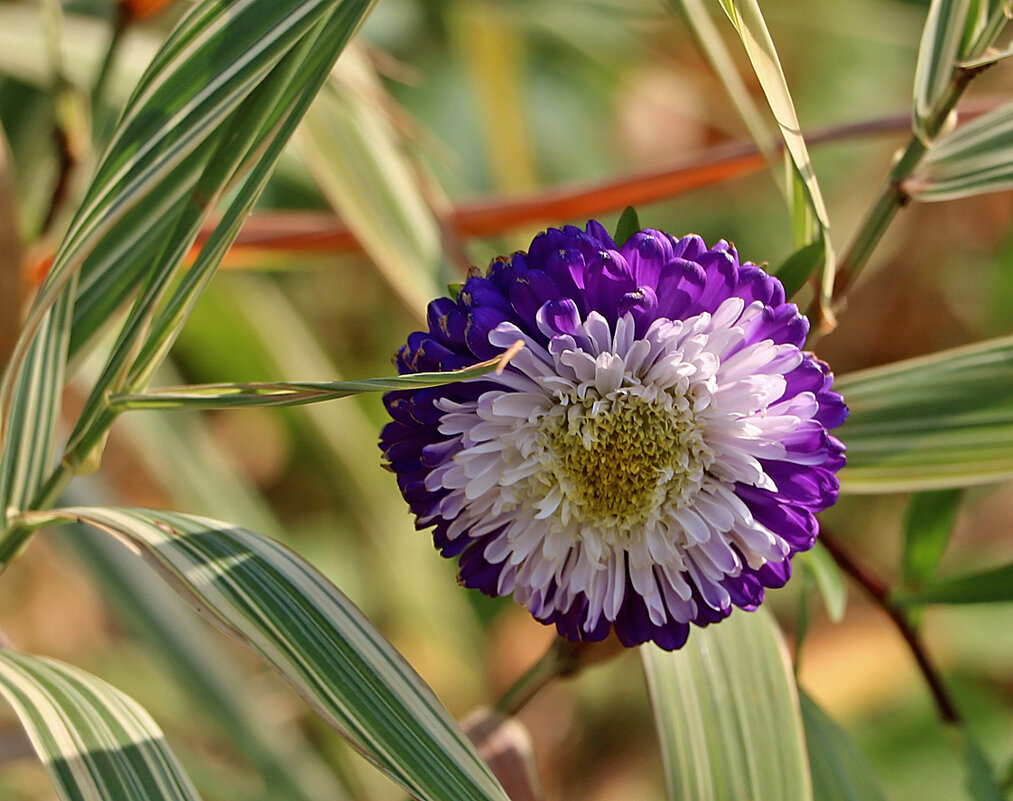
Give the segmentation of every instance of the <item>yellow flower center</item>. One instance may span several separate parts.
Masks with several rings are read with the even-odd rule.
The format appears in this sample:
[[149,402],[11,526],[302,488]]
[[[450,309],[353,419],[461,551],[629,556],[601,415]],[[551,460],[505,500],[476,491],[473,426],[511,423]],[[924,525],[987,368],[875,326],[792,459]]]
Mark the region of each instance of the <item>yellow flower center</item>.
[[607,523],[625,528],[644,521],[653,516],[662,504],[686,505],[696,493],[711,459],[687,399],[663,392],[649,399],[634,388],[623,388],[603,399],[590,392],[582,399],[574,399],[562,415],[552,415],[545,430],[547,449],[555,455],[554,473],[570,503],[570,512],[581,522]]

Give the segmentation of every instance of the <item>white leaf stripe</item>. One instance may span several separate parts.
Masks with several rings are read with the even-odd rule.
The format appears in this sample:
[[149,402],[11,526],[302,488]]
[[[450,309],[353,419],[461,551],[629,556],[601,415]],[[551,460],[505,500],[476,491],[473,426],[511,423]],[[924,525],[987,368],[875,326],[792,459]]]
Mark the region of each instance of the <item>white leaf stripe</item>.
[[[206,1],[184,22],[185,35],[170,38],[169,56],[164,48],[136,92],[80,209],[70,227],[37,298],[12,357],[0,391],[0,425],[6,425],[14,383],[23,366],[30,342],[71,277],[131,208],[169,187],[168,177],[200,147],[239,106],[283,56],[327,13],[340,8],[343,0],[307,0],[282,4],[251,0],[226,5]],[[208,8],[221,7],[220,15],[203,13]]]
[[905,491],[990,483],[1013,475],[1013,337],[1003,337],[837,377],[834,388],[842,393],[852,412],[838,434],[848,447],[848,464],[841,472],[842,491],[858,493]]
[[176,761],[157,725],[136,702],[101,680],[78,669],[53,660],[2,650],[0,654],[0,692],[15,710],[53,781],[62,799],[88,801],[199,801],[199,795]]
[[756,801],[812,801],[812,792],[798,700],[790,663],[777,625],[763,608],[749,614],[737,610],[721,624],[693,631],[685,647],[669,654],[647,644],[640,650],[661,744],[670,801],[735,801],[746,798]]
[[415,797],[434,801],[474,799],[506,800],[506,796],[443,707],[412,668],[330,582],[298,556],[272,540],[229,524],[182,514],[133,509],[69,508],[54,513],[79,520],[114,534],[132,544],[200,611],[275,667],[310,704],[356,748]]
[[75,286],[74,281],[44,319],[44,327],[29,350],[26,367],[17,385],[11,423],[6,433],[0,465],[0,509],[14,508],[23,509],[31,502],[52,464],[63,382],[65,355],[68,343],[70,298]]
[[248,128],[254,132],[244,142],[246,153],[236,171],[242,171],[244,162],[253,166],[210,238],[153,325],[130,376],[131,386],[144,385],[163,354],[168,350],[195,304],[210,281],[264,188],[278,158],[328,75],[352,32],[371,6],[373,0],[349,0],[334,10],[289,53],[258,91],[256,98],[251,97],[250,107],[241,111],[239,129]]

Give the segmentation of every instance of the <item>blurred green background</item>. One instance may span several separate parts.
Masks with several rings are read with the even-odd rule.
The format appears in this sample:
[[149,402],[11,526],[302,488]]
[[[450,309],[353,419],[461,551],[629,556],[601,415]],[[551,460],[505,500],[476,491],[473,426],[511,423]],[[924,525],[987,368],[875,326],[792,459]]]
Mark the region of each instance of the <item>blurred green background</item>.
[[[491,200],[538,196],[553,188],[660,170],[714,146],[747,139],[743,127],[687,30],[665,5],[650,0],[381,0],[338,70],[332,102],[295,143],[263,199],[265,210],[327,211],[336,204],[369,252],[238,251],[191,319],[174,353],[174,371],[155,382],[323,379],[389,374],[391,355],[422,320],[421,302],[470,266],[523,247],[543,225],[585,221],[559,218],[501,230],[491,237],[458,237],[409,219],[415,238],[385,235],[384,191],[369,182],[402,169],[424,205],[441,211]],[[126,415],[116,426],[101,470],[74,488],[83,497],[211,514],[279,537],[324,570],[401,650],[458,718],[493,700],[544,650],[552,634],[509,600],[493,601],[456,587],[453,565],[437,556],[426,533],[417,533],[374,444],[385,417],[378,396],[291,410]],[[336,770],[359,798],[397,799],[400,793],[320,725],[279,681],[151,586],[116,587],[109,557],[82,531],[40,539],[0,584],[1,627],[19,648],[77,663],[127,691],[153,713],[208,800],[284,798],[236,749],[224,714],[210,706],[203,683],[222,680],[259,731],[275,731],[308,772]],[[815,346],[838,374],[1013,331],[1013,196],[1005,193],[903,211],[840,316],[840,327]],[[56,89],[38,4],[0,2],[0,120],[12,154],[21,232],[32,264],[66,224],[66,208],[42,231],[61,165],[53,122],[77,135],[67,209],[138,73],[180,10],[176,6],[132,23],[112,66],[106,96],[89,123],[87,94],[108,44],[116,7],[98,0],[63,4],[64,87]],[[801,654],[801,684],[852,734],[895,801],[949,801],[963,796],[963,767],[934,720],[934,708],[910,657],[889,621],[853,590],[844,622],[831,624],[813,597],[813,626]],[[767,0],[763,5],[805,132],[907,112],[925,3],[908,0]],[[626,654],[542,692],[523,712],[549,798],[593,801],[663,797],[660,760],[637,657]],[[998,605],[928,610],[925,637],[995,764],[1009,762],[1013,735],[1013,609]],[[644,226],[733,240],[744,259],[777,265],[794,250],[787,210],[770,174],[761,171],[638,208]],[[847,241],[906,134],[899,129],[811,148],[839,248]],[[905,496],[847,497],[823,517],[841,541],[885,578],[897,576]],[[1013,497],[1008,485],[967,491],[943,573],[1009,561]],[[12,714],[0,711],[0,798],[21,801],[54,797],[42,769],[28,756]],[[180,669],[179,651],[157,645],[150,618],[120,610],[145,601],[171,621],[195,660]],[[974,83],[973,100],[1009,97],[1013,75],[1001,66]],[[770,598],[790,637],[801,591],[794,582]],[[377,130],[393,150],[373,165],[351,151]],[[612,229],[624,199],[601,220]],[[84,387],[92,366],[85,360],[77,369]]]

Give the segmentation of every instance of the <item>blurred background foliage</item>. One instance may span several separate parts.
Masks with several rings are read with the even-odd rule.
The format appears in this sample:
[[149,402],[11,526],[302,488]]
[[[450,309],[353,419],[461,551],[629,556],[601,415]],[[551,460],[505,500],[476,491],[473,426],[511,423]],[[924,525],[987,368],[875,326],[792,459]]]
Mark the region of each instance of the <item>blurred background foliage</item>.
[[[524,246],[545,224],[584,223],[564,202],[554,218],[495,224],[481,236],[453,232],[450,210],[489,208],[494,221],[501,202],[546,197],[558,189],[659,171],[715,146],[746,140],[745,129],[683,23],[656,0],[380,0],[285,156],[249,228],[281,226],[271,248],[237,248],[184,330],[161,383],[327,378],[389,374],[391,355],[423,320],[424,302],[472,266]],[[115,426],[101,471],[88,479],[88,494],[117,503],[173,508],[234,520],[281,539],[322,569],[397,646],[458,718],[494,698],[543,652],[552,634],[509,600],[493,601],[455,587],[454,565],[434,554],[427,534],[417,533],[374,444],[385,417],[378,397],[362,396],[335,404],[291,409],[127,414]],[[154,714],[207,799],[328,798],[326,768],[336,769],[356,798],[395,799],[402,797],[245,653],[209,633],[174,597],[150,585],[117,584],[114,561],[94,536],[72,529],[40,540],[0,584],[2,627],[18,647],[78,664],[126,691]],[[176,3],[65,2],[36,3],[0,2],[0,121],[10,149],[5,201],[13,194],[29,285],[58,237],[129,90],[180,10]],[[902,212],[818,353],[840,373],[1013,332],[1013,195],[1002,193],[949,203],[916,205]],[[873,119],[899,117],[891,129],[810,147],[839,244],[847,241],[906,134],[916,50],[928,2],[909,0],[766,0],[763,5],[805,133]],[[949,801],[964,795],[964,769],[935,723],[935,711],[907,650],[885,616],[854,591],[843,622],[831,623],[813,596],[809,632],[800,654],[801,686],[852,735],[895,801]],[[545,690],[523,711],[549,798],[594,800],[663,797],[661,763],[637,656],[629,653]],[[1010,765],[1013,720],[1013,606],[932,607],[924,613],[925,637],[994,765]],[[758,170],[638,207],[644,226],[733,240],[744,258],[778,266],[794,249],[786,208],[768,172]],[[906,496],[846,496],[823,517],[828,529],[883,577],[899,576]],[[952,574],[1009,561],[1013,498],[1009,484],[967,490],[941,572]],[[54,797],[10,712],[0,710],[0,798],[22,801]],[[293,221],[330,219],[335,207],[363,247],[307,246]],[[984,104],[1010,96],[1012,73],[997,68],[975,82],[969,101]],[[790,636],[807,583],[795,581],[770,599]],[[303,789],[290,787],[292,770],[250,770],[257,747],[283,754],[305,779]],[[150,634],[155,614],[167,619],[192,660]],[[98,100],[90,96],[116,26],[123,28]],[[627,199],[619,190],[608,196],[601,219],[611,229]],[[237,720],[250,729],[250,749],[236,749]],[[85,359],[77,367],[82,388],[97,368]],[[214,707],[226,687],[235,708]],[[391,205],[390,193],[415,199]]]

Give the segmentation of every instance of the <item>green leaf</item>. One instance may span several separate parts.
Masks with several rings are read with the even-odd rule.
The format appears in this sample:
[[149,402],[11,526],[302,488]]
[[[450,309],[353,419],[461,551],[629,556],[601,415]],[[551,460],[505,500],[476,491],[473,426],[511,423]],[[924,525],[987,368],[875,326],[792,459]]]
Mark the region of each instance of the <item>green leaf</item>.
[[809,551],[800,554],[796,557],[812,574],[820,591],[827,614],[832,622],[838,622],[843,618],[847,600],[847,587],[840,569],[825,548],[817,541],[814,547]]
[[343,56],[330,81],[321,92],[307,114],[296,141],[305,158],[307,168],[329,202],[347,224],[404,306],[415,315],[422,315],[428,302],[437,296],[444,260],[440,225],[426,199],[416,167],[406,158],[403,138],[395,127],[387,110],[391,102],[367,59],[353,48]]
[[961,732],[962,736],[964,754],[968,770],[967,787],[972,801],[1006,801],[1007,795],[1000,787],[987,757],[976,739],[965,727]]
[[[199,200],[186,206],[177,225],[176,250],[167,247],[148,269],[148,277],[112,351],[104,373],[97,382],[66,448],[68,454],[89,449],[89,439],[111,423],[104,395],[125,385],[133,391],[144,385],[174,341],[191,310],[207,286],[267,182],[278,157],[370,3],[362,0],[357,4],[347,0],[321,19],[281,60],[229,119],[209,164],[190,194]],[[157,317],[151,322],[157,303],[169,285],[210,206],[210,200],[248,170],[248,175],[228,206],[218,226]],[[137,357],[124,378],[129,358]]]
[[96,677],[54,660],[0,650],[0,692],[15,710],[62,801],[199,801],[200,797],[166,743],[162,732],[144,709],[126,695]]
[[938,567],[950,538],[954,522],[963,493],[958,489],[914,494],[908,505],[905,518],[905,539],[903,557],[903,576],[905,584],[917,586],[930,579]]
[[834,389],[842,393],[851,410],[850,418],[836,433],[848,447],[848,464],[841,472],[842,492],[881,493],[951,488],[999,481],[1013,476],[1013,337],[1004,337],[838,377]]
[[784,287],[786,297],[791,298],[804,286],[810,275],[818,269],[824,257],[824,244],[820,241],[815,241],[801,248],[786,259],[774,274],[781,282]]
[[926,123],[933,114],[939,102],[947,92],[961,53],[961,47],[969,12],[969,0],[932,0],[923,30],[917,58],[914,86],[914,132],[926,139],[929,134]]
[[[804,243],[821,242],[823,250],[819,299],[826,319],[833,319],[829,307],[836,267],[835,257],[829,234],[829,222],[825,206],[776,50],[756,0],[718,0],[740,37],[784,142],[786,152],[810,210],[813,226]],[[789,195],[791,215],[794,222],[798,215],[793,179]]]
[[156,654],[203,717],[212,722],[236,752],[247,759],[264,786],[266,795],[292,801],[342,801],[349,796],[299,731],[296,722],[280,722],[258,700],[260,692],[255,680],[241,674],[234,654],[230,654],[164,582],[152,581],[145,570],[138,571],[135,558],[121,546],[99,532],[77,525],[68,527],[61,543],[85,563],[97,588],[107,600],[110,612],[118,624],[126,624],[129,633],[140,640],[149,652]]
[[416,798],[434,801],[508,800],[455,723],[423,681],[348,599],[310,565],[275,541],[235,526],[195,516],[153,510],[73,507],[26,518],[41,525],[48,517],[73,519],[92,525],[123,540],[194,606],[227,633],[277,670],[320,716],[342,734],[361,753]]
[[[0,464],[0,501],[15,509],[50,504],[60,488],[60,479],[42,484],[51,466],[54,434],[63,390],[63,372],[70,341],[69,319],[79,277],[82,305],[92,316],[76,320],[74,340],[87,341],[111,311],[141,286],[140,295],[72,437],[65,462],[71,470],[93,456],[111,419],[103,403],[106,390],[120,387],[127,376],[141,382],[165,352],[262,189],[273,163],[343,46],[370,7],[370,0],[307,0],[277,5],[267,0],[220,2],[205,1],[183,18],[154,59],[128,103],[112,141],[34,304],[0,387],[0,424],[3,428],[5,453]],[[249,176],[195,266],[162,313],[132,375],[124,370],[147,332],[154,312],[204,219],[220,195],[249,171]]]
[[1013,563],[1001,567],[932,582],[915,591],[902,591],[895,593],[894,599],[899,603],[908,604],[969,604],[1003,602],[1013,601]]
[[772,167],[777,164],[776,152],[772,146],[773,138],[766,119],[747,88],[733,59],[704,4],[704,0],[669,0],[669,4],[681,15],[696,39],[698,44],[724,86],[725,90],[753,140]]
[[670,801],[739,801],[747,798],[753,801],[809,801],[813,798],[797,693],[789,659],[779,629],[771,616],[763,608],[753,613],[734,612],[724,622],[702,629],[694,627],[684,648],[669,654],[649,644],[640,649],[660,739]]
[[13,160],[4,131],[0,128],[0,374],[3,369],[17,339],[25,287],[22,280],[22,245],[18,227],[18,204]]
[[627,206],[618,219],[615,233],[613,239],[617,246],[621,247],[636,233],[642,230],[638,215],[633,206]]
[[904,191],[918,201],[943,201],[1013,188],[1013,102],[978,117],[937,142],[929,150],[922,164],[903,186]]
[[814,801],[885,801],[885,796],[870,767],[847,733],[818,706],[801,688],[799,695],[813,784]]
[[140,409],[206,409],[237,408],[251,406],[293,406],[332,400],[368,392],[383,392],[439,386],[456,381],[479,378],[501,368],[508,356],[502,356],[460,370],[444,372],[415,373],[383,378],[374,378],[355,381],[323,382],[224,383],[173,387],[137,394],[115,394],[109,397],[109,407],[115,410]]
[[[65,371],[65,356],[69,340],[71,299],[75,285],[73,281],[43,319],[42,328],[25,355],[25,368],[12,388],[12,403],[0,443],[3,449],[0,467],[0,509],[26,509],[36,496],[53,466]],[[6,516],[0,511],[0,530],[6,530]]]

